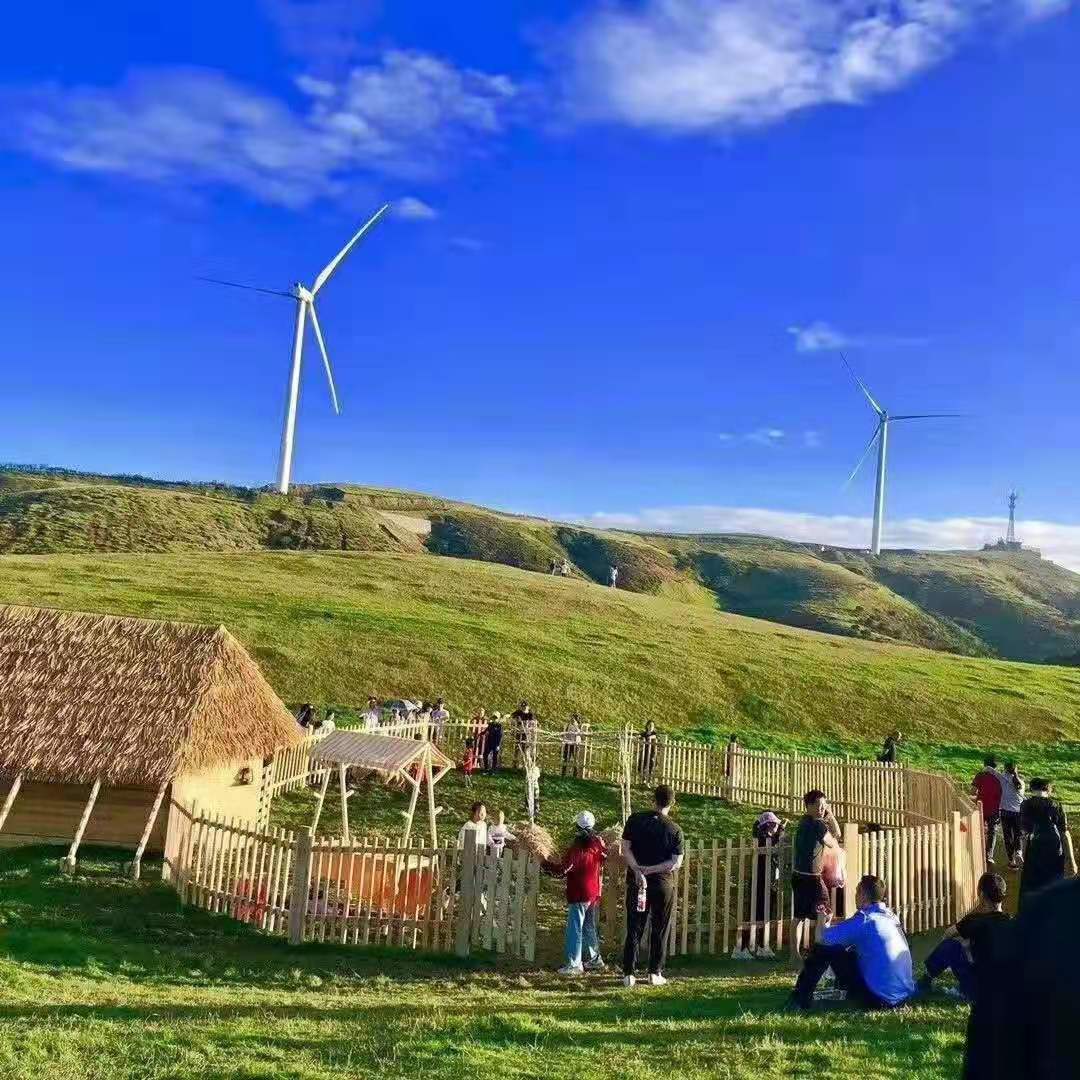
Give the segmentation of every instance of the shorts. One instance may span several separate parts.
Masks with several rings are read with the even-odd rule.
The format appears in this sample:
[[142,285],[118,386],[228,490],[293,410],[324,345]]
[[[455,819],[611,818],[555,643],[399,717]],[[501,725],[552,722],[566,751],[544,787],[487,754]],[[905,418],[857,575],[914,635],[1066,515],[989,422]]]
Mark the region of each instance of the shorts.
[[800,873],[793,873],[792,878],[793,904],[793,914],[795,919],[815,919],[819,916],[828,916],[832,914],[828,889],[820,875]]

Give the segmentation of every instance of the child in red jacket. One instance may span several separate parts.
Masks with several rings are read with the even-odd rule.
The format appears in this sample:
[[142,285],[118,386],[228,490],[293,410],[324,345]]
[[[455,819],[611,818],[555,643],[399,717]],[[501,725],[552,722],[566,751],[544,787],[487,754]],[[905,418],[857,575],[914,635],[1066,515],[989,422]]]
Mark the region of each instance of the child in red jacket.
[[[581,975],[585,970],[602,971],[605,966],[600,954],[597,920],[598,906],[601,893],[601,874],[608,853],[604,841],[595,831],[595,817],[590,811],[582,811],[575,820],[577,833],[563,858],[559,871],[566,881],[566,896],[568,907],[565,941],[565,963],[558,973],[569,976]],[[584,950],[586,963],[581,962]]]

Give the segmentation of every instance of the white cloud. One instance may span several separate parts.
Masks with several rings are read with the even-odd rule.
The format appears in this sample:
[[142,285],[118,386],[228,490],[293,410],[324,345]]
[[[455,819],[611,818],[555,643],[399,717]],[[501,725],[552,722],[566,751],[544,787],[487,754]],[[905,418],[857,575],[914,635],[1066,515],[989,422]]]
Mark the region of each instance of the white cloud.
[[213,72],[196,69],[160,69],[133,73],[118,86],[107,88],[50,84],[5,96],[13,118],[1,139],[66,170],[117,175],[148,182],[239,188],[267,202],[296,206],[343,192],[350,179],[361,173],[395,176],[422,176],[439,172],[445,163],[499,132],[517,89],[507,77],[458,68],[430,54],[389,49],[374,63],[353,68],[337,83],[308,76],[296,80],[303,99],[299,109]]
[[821,447],[822,443],[822,438],[821,433],[815,430],[806,430],[803,434],[803,444],[805,449],[817,449]]
[[432,207],[418,198],[411,196],[405,196],[396,200],[393,205],[394,213],[402,219],[418,221],[433,220],[438,217],[438,212]]
[[487,246],[484,241],[468,236],[456,236],[449,239],[449,246],[456,251],[466,254],[476,254],[486,250]]
[[649,0],[635,5],[609,3],[580,18],[563,44],[568,105],[577,119],[609,121],[670,132],[714,131],[767,124],[802,109],[827,104],[854,104],[897,87],[949,55],[975,23],[985,19],[1042,18],[1067,8],[1062,0],[714,0]]
[[806,326],[791,325],[786,331],[793,336],[797,352],[814,352],[841,349],[849,346],[854,343],[850,337],[823,321],[817,320]]
[[[630,529],[651,532],[696,533],[738,533],[778,537],[796,541],[857,548],[868,548],[871,531],[870,518],[837,515],[829,516],[764,509],[703,505],[648,508],[629,513],[596,512],[578,520],[598,527]],[[899,519],[885,523],[887,547],[937,550],[976,549],[1003,536],[1007,525],[1005,518]],[[1026,519],[1017,527],[1025,544],[1042,550],[1045,557],[1080,572],[1080,526]]]
[[747,433],[744,437],[746,441],[760,445],[771,446],[775,446],[782,442],[786,436],[786,432],[781,429],[773,427],[762,427]]

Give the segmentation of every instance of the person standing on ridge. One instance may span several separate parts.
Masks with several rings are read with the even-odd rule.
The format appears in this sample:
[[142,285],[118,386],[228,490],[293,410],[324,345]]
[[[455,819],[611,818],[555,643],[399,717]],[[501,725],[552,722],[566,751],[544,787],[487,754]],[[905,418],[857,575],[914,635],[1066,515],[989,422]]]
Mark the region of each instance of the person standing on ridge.
[[609,583],[611,588],[616,588],[617,586],[619,571],[617,566],[611,565],[609,568]]

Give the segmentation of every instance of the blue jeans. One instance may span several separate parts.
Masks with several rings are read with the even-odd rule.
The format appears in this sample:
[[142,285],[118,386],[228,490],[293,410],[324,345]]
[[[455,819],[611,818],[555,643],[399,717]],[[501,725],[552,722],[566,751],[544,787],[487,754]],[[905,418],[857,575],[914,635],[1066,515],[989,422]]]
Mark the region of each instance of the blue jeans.
[[945,938],[937,945],[926,960],[926,973],[932,980],[950,968],[956,978],[961,992],[968,1001],[974,1001],[976,989],[976,981],[975,968],[966,950],[960,940],[955,938]]
[[565,963],[569,966],[578,967],[582,966],[582,956],[584,947],[585,960],[590,963],[600,959],[598,930],[597,925],[597,905],[586,903],[569,903],[568,908],[565,938]]

